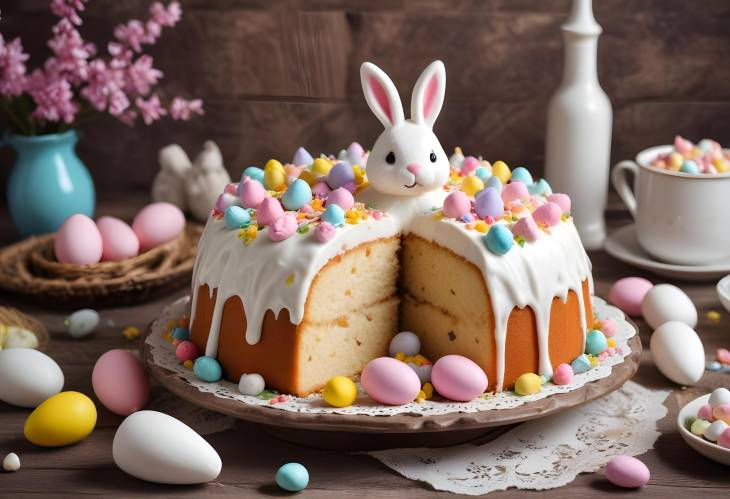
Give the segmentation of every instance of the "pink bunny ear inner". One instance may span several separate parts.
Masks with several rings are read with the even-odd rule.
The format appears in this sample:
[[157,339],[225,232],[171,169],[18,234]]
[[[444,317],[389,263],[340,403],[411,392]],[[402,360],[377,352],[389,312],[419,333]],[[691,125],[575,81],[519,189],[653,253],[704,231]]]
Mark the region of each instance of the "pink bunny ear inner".
[[426,118],[430,117],[436,106],[438,97],[439,88],[439,82],[436,74],[432,74],[425,89],[423,101],[423,116]]
[[414,122],[424,124],[433,127],[443,104],[445,93],[445,69],[442,61],[434,61],[422,72],[414,87],[411,104],[411,108],[412,118]]
[[371,75],[367,79],[369,88],[377,103],[392,125],[393,122],[393,114],[389,98],[387,92],[378,79]]

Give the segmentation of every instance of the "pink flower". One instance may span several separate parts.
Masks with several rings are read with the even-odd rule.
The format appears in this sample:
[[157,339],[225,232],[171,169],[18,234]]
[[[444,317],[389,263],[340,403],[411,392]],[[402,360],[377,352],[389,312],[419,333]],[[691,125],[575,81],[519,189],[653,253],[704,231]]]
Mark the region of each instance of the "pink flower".
[[162,72],[152,66],[153,60],[151,56],[147,55],[143,55],[126,68],[125,77],[125,87],[130,94],[135,94],[145,96],[150,92],[152,86],[156,85],[159,79],[163,76]]
[[121,24],[114,29],[114,35],[116,39],[123,44],[128,46],[136,52],[141,52],[142,48],[141,45],[146,42],[147,34],[145,28],[141,21],[137,20],[130,20],[125,24]]
[[7,44],[0,33],[0,94],[7,97],[11,97],[19,95],[24,91],[26,80],[26,70],[25,61],[29,58],[28,54],[24,53],[21,41],[18,37]]
[[30,77],[29,86],[28,90],[36,104],[36,108],[32,114],[35,117],[51,122],[62,121],[68,124],[72,122],[78,109],[77,105],[73,101],[73,92],[71,84],[65,79],[55,74],[46,75],[40,70],[35,70]]
[[61,19],[53,28],[54,36],[49,40],[48,44],[55,56],[48,59],[45,66],[47,72],[63,73],[72,83],[78,84],[87,80],[88,76],[88,60],[95,52],[95,46],[84,41],[79,33],[68,19]]
[[161,104],[157,93],[146,100],[138,96],[135,101],[136,106],[145,124],[148,125],[157,120],[158,120],[168,112]]
[[172,118],[178,120],[189,120],[193,114],[203,115],[204,113],[202,106],[202,100],[198,99],[190,100],[186,100],[180,97],[174,97],[171,103],[169,110]]
[[177,1],[173,1],[166,8],[162,3],[156,2],[152,4],[149,10],[152,20],[159,25],[167,27],[173,27],[180,19],[182,14],[182,10],[179,3]]
[[51,10],[56,16],[67,19],[72,23],[76,25],[81,25],[82,21],[78,12],[82,12],[86,9],[84,3],[88,0],[51,0]]

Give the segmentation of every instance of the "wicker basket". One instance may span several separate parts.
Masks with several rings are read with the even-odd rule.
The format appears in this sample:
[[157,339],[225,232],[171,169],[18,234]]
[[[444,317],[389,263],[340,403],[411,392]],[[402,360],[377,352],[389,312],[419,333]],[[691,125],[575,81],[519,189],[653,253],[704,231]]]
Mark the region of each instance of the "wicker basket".
[[64,264],[57,261],[54,254],[54,234],[30,238],[0,250],[0,288],[47,305],[66,308],[110,305],[126,305],[143,301],[180,288],[189,284],[195,257],[197,244],[203,226],[188,224],[178,238],[141,254],[136,257],[116,262],[103,262],[87,265]]
[[47,329],[43,323],[36,319],[21,312],[16,308],[0,306],[0,324],[11,326],[17,326],[27,330],[33,332],[37,338],[39,343],[38,350],[44,350],[49,340],[49,334]]

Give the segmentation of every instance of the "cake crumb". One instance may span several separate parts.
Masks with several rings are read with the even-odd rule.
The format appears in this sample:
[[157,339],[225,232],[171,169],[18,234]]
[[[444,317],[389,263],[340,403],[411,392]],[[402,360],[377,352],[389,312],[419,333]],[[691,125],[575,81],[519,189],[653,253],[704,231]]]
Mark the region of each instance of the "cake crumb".
[[448,334],[449,339],[452,341],[454,341],[456,337],[455,333],[453,331],[449,331]]

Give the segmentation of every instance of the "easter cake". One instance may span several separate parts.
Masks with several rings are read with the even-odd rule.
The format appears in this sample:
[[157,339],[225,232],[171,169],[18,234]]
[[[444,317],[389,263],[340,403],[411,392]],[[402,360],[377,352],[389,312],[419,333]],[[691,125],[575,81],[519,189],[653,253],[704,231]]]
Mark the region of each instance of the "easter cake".
[[469,358],[486,373],[490,390],[510,389],[523,372],[550,377],[557,366],[582,356],[586,346],[586,330],[593,324],[591,266],[570,216],[570,199],[565,194],[553,194],[545,179],[533,180],[528,170],[463,156],[459,148],[449,159],[432,130],[445,98],[445,70],[438,60],[424,69],[413,90],[410,119],[406,120],[398,93],[387,75],[371,63],[362,64],[361,79],[366,101],[385,128],[369,153],[356,143],[336,156],[313,157],[301,147],[289,165],[271,159],[263,168],[247,167],[239,184],[230,184],[218,199],[199,242],[193,277],[189,320],[190,340],[179,344],[181,361],[202,355],[195,364],[204,380],[203,358],[234,383],[245,373],[259,373],[269,388],[300,397],[320,390],[332,376],[357,376],[371,360],[388,355],[390,341],[401,329],[415,332],[421,340],[421,354],[413,358],[418,366],[454,353]]

